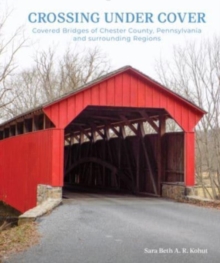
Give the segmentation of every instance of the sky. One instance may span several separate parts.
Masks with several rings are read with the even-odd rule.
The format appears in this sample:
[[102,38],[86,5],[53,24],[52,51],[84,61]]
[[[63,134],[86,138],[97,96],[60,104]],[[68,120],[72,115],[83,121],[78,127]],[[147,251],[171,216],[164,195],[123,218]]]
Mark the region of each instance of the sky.
[[[61,54],[66,45],[76,46],[80,48],[98,46],[107,54],[111,61],[113,70],[126,65],[130,65],[150,76],[155,77],[154,65],[157,58],[161,56],[169,59],[172,54],[173,45],[183,45],[187,41],[191,41],[195,40],[200,41],[205,38],[211,38],[215,35],[219,35],[220,16],[214,0],[204,1],[181,0],[177,1],[165,0],[155,0],[151,1],[143,0],[87,0],[73,1],[67,0],[57,1],[37,0],[39,1],[21,0],[2,0],[0,6],[3,11],[3,2],[5,2],[9,8],[14,10],[7,24],[5,34],[10,35],[19,25],[23,25],[25,29],[25,33],[31,41],[31,45],[20,53],[18,59],[21,67],[25,67],[31,63],[31,57],[36,47],[45,48],[53,44],[57,44]],[[39,13],[39,12],[56,14],[72,12],[73,13],[99,13],[100,19],[99,23],[60,23],[56,22],[52,23],[30,23],[28,19],[29,13]],[[104,13],[112,14],[110,13],[123,13],[149,13],[153,14],[152,20],[148,19],[148,24],[142,15],[139,19],[140,23],[135,22],[131,23],[125,23],[125,19],[120,23],[106,23],[104,17]],[[130,43],[128,40],[114,41],[105,41],[101,40],[93,41],[88,40],[93,37],[106,37],[130,38]],[[186,31],[192,29],[200,33],[184,33],[180,34],[168,33],[161,33],[162,30],[172,30],[170,29]],[[198,23],[198,13],[205,13],[204,19],[206,23]],[[100,33],[101,28],[103,30],[113,30],[118,29],[121,33]],[[60,31],[60,33],[34,33],[35,31],[52,30]],[[64,30],[75,30],[79,31],[85,30],[86,33],[62,33]],[[133,33],[136,30],[142,30],[146,33]],[[163,13],[160,18],[162,22],[158,22],[158,15]],[[196,13],[193,17],[189,18],[189,13]],[[166,19],[170,18],[170,22],[161,23]],[[189,19],[197,22],[195,23],[189,23]],[[97,33],[91,33],[93,31],[97,30]],[[33,21],[36,16],[32,16]],[[176,18],[176,22],[172,21]],[[153,42],[150,38],[154,38]],[[181,24],[180,20],[184,21]]]

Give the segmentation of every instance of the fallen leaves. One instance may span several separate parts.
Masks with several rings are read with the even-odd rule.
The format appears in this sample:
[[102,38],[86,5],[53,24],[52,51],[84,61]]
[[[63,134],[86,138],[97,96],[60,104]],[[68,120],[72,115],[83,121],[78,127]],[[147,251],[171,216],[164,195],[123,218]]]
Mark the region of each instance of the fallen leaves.
[[0,263],[1,263],[1,258],[6,255],[22,251],[33,245],[38,243],[39,242],[39,238],[40,236],[37,230],[37,226],[36,223],[32,222],[31,223],[27,223],[7,229],[3,230],[3,229],[2,225],[2,230],[0,230]]

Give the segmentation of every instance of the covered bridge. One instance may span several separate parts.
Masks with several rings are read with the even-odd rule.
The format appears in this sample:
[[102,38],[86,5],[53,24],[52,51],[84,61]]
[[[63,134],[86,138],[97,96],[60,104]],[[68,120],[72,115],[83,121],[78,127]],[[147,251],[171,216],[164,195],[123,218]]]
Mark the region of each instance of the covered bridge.
[[[102,77],[56,100],[36,108],[10,120],[0,126],[0,199],[22,212],[36,206],[37,200],[37,186],[44,185],[62,188],[63,185],[93,189],[99,189],[147,194],[158,196],[162,196],[164,186],[172,187],[178,185],[185,187],[194,186],[194,153],[195,145],[194,128],[205,112],[194,104],[168,89],[132,67],[127,66]],[[169,119],[173,120],[181,128],[181,132],[167,132],[166,124]]]

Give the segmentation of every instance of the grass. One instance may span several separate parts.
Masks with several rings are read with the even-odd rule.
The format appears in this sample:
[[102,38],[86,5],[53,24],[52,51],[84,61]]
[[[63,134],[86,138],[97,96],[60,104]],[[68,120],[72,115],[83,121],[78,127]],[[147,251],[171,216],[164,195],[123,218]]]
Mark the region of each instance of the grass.
[[39,242],[40,235],[39,234],[37,230],[37,225],[35,222],[27,223],[23,224],[19,226],[10,227],[9,223],[4,222],[0,227],[0,263],[2,262],[1,259],[2,258],[14,253],[20,252]]

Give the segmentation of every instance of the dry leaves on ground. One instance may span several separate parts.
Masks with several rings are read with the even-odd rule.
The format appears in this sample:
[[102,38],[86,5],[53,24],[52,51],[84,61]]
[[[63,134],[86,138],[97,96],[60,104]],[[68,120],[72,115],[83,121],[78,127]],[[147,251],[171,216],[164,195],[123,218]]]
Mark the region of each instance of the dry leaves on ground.
[[214,201],[214,200],[209,202],[200,200],[184,200],[180,199],[182,200],[177,200],[178,202],[185,203],[198,206],[208,208],[216,209],[220,210],[220,201]]
[[[5,230],[0,230],[0,263],[1,263],[1,258],[9,254],[19,252],[24,250],[33,245],[38,243],[39,241],[39,234],[37,230],[37,226],[36,223],[32,222],[30,223],[26,223],[19,226],[14,227],[10,228],[6,228]],[[5,227],[2,227],[2,229],[5,228]]]

